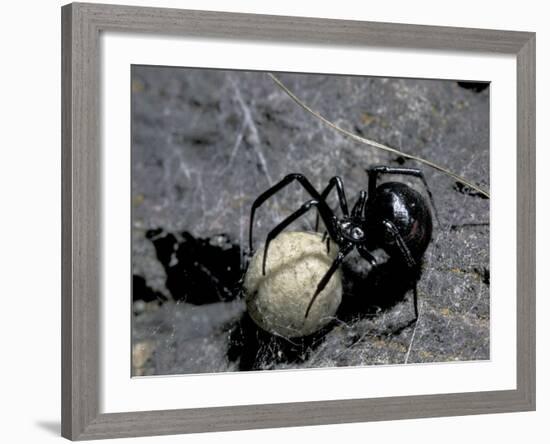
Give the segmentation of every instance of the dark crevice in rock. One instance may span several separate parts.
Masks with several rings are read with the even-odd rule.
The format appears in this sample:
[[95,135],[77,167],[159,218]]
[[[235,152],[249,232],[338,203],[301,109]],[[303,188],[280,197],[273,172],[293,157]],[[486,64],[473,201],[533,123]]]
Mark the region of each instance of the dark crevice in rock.
[[226,235],[222,234],[208,238],[196,238],[186,231],[177,235],[157,229],[148,231],[145,236],[151,240],[155,248],[158,259],[166,271],[166,286],[174,300],[199,305],[217,302],[226,302],[234,299],[240,294],[240,280],[242,276],[241,263],[241,251],[240,246],[233,244]]
[[406,160],[406,158],[402,156],[398,156],[394,158],[393,161],[399,165],[401,165],[405,164]]
[[483,91],[489,87],[490,83],[488,82],[480,82],[462,81],[458,81],[457,84],[462,88],[470,90],[474,92],[479,93]]
[[481,268],[474,268],[473,272],[479,276],[483,284],[487,285],[488,287],[490,284],[490,272],[488,268],[487,267],[483,267]]
[[156,301],[161,303],[166,301],[168,299],[160,293],[155,291],[147,285],[144,277],[137,275],[133,275],[132,290],[132,294],[133,302],[141,301],[146,302],[152,302]]

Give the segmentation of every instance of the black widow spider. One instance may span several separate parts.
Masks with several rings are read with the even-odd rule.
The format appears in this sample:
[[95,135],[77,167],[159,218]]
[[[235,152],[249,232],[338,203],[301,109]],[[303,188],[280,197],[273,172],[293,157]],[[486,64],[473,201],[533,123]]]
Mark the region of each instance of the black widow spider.
[[[413,272],[419,269],[420,262],[432,236],[432,218],[427,202],[420,193],[403,183],[397,182],[387,182],[377,186],[378,177],[382,174],[393,174],[414,176],[422,181],[428,193],[434,213],[437,217],[432,194],[422,172],[416,169],[378,166],[367,169],[368,179],[368,192],[362,189],[350,215],[342,179],[337,176],[331,178],[325,189],[320,193],[316,190],[307,178],[301,174],[290,174],[260,195],[252,204],[249,231],[249,245],[252,253],[253,229],[255,210],[277,192],[294,181],[299,182],[312,198],[305,203],[295,212],[290,215],[269,232],[265,242],[262,271],[265,276],[268,250],[270,242],[288,226],[313,207],[317,208],[316,232],[319,215],[323,221],[328,234],[327,249],[331,239],[340,247],[335,259],[319,283],[308,305],[305,315],[306,318],[317,297],[326,286],[347,255],[356,249],[362,258],[368,261],[374,268],[377,264],[372,252],[380,247],[391,257],[399,258],[405,270]],[[343,216],[339,219],[326,202],[326,198],[335,187]],[[416,279],[413,288],[415,319],[418,318]]]

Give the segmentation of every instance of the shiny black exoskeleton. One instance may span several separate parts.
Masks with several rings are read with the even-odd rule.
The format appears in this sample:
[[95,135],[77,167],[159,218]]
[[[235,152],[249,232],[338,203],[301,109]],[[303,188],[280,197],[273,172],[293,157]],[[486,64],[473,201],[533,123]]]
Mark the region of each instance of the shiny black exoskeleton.
[[[258,197],[252,204],[249,233],[250,251],[252,251],[253,223],[256,209],[270,197],[293,181],[299,182],[312,198],[270,231],[266,240],[263,259],[263,274],[265,272],[269,243],[289,225],[315,206],[318,212],[317,223],[320,216],[326,226],[327,249],[331,239],[340,247],[335,259],[319,283],[305,313],[306,318],[316,298],[325,287],[346,256],[356,248],[362,258],[368,261],[374,268],[377,264],[372,252],[381,247],[390,257],[400,260],[405,269],[412,272],[418,270],[424,253],[431,239],[433,223],[430,208],[422,195],[410,187],[400,182],[387,182],[377,186],[379,175],[386,174],[408,175],[419,178],[426,188],[434,210],[433,197],[422,173],[416,169],[379,166],[368,169],[368,191],[362,190],[351,211],[349,210],[342,180],[337,176],[332,178],[324,190],[320,193],[314,188],[306,177],[300,174],[290,174]],[[332,189],[337,191],[338,201],[342,215],[339,219],[325,201]],[[415,317],[418,318],[416,280],[413,289]]]
[[[422,195],[405,184],[397,182],[387,182],[376,188],[374,198],[368,204],[365,216],[369,238],[367,244],[369,249],[382,248],[391,256],[401,254],[403,258],[411,267],[417,264],[422,257],[431,239],[432,231],[432,220],[430,211]],[[404,245],[399,244],[402,240]]]

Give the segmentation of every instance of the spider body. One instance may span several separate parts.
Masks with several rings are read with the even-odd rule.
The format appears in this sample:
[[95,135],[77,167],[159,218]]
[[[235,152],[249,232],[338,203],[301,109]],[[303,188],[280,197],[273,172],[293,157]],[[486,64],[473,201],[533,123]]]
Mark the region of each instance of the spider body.
[[348,220],[343,220],[338,224],[338,228],[339,232],[341,238],[353,243],[359,243],[363,242],[366,236],[365,228],[362,221]]
[[375,191],[375,197],[369,204],[365,215],[369,237],[368,247],[372,250],[378,248],[384,249],[389,255],[394,257],[402,252],[396,242],[396,238],[386,225],[390,222],[394,225],[405,244],[412,258],[416,263],[420,261],[430,242],[433,226],[430,210],[426,201],[421,194],[405,184],[397,182],[387,182],[377,187]]
[[[403,275],[395,278],[413,276],[419,269],[421,260],[431,239],[433,225],[429,205],[422,195],[410,187],[401,182],[387,182],[377,186],[379,175],[388,174],[408,175],[420,179],[426,188],[434,211],[433,198],[422,173],[416,169],[379,166],[368,169],[368,189],[361,191],[351,211],[349,210],[342,180],[336,176],[331,179],[325,189],[320,194],[305,176],[298,174],[290,174],[260,195],[253,203],[251,211],[249,238],[251,252],[252,248],[254,213],[265,201],[287,185],[296,181],[313,197],[269,232],[266,239],[263,258],[263,274],[265,274],[269,245],[271,241],[289,225],[314,207],[317,209],[316,231],[321,217],[326,229],[327,250],[330,245],[330,238],[338,245],[339,250],[333,263],[318,284],[305,313],[306,318],[317,296],[325,287],[346,256],[354,250],[374,267],[378,266],[372,253],[380,247],[392,258],[402,265]],[[334,188],[337,192],[341,216],[337,217],[325,200]],[[418,318],[416,279],[413,288],[415,317]]]

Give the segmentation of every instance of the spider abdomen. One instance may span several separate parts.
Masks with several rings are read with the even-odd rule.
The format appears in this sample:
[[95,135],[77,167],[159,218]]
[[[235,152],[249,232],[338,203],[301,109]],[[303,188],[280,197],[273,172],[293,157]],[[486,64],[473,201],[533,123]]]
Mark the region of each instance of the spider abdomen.
[[398,182],[386,182],[376,188],[375,197],[367,204],[366,215],[369,237],[374,246],[384,249],[388,254],[392,255],[399,251],[399,246],[391,232],[393,225],[405,243],[414,260],[418,263],[422,257],[431,239],[433,226],[430,209],[427,202],[421,194],[405,184]]

